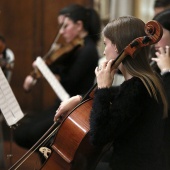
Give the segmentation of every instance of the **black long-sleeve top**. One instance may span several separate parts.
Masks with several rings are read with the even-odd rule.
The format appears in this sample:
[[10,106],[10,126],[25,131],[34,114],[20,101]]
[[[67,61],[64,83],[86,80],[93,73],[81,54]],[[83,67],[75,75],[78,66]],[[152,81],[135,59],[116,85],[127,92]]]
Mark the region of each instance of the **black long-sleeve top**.
[[166,74],[162,76],[163,81],[166,93],[168,101],[169,107],[170,105],[170,72],[167,72]]
[[72,96],[79,94],[86,94],[88,91],[92,86],[94,84],[95,76],[94,70],[98,64],[99,55],[97,49],[96,45],[89,36],[88,36],[84,38],[84,45],[80,47],[75,48],[67,54],[63,55],[59,60],[58,59],[54,65],[53,73],[59,74],[59,75],[61,79],[61,83],[67,92]]
[[167,155],[167,160],[169,167],[170,170],[170,72],[167,72],[166,74],[162,76],[163,81],[164,85],[167,98],[169,107],[168,112],[168,118],[166,120],[166,124],[165,137],[164,142],[165,140],[165,151]]
[[166,166],[163,148],[163,141],[165,120],[163,118],[163,105],[155,100],[150,96],[141,80],[134,77],[128,80],[121,84],[117,94],[112,93],[112,88],[105,88],[96,90],[95,93],[92,109],[90,117],[90,130],[91,140],[94,145],[104,145],[110,142],[113,142],[113,147],[114,149],[112,158],[111,165],[114,170],[166,170]]

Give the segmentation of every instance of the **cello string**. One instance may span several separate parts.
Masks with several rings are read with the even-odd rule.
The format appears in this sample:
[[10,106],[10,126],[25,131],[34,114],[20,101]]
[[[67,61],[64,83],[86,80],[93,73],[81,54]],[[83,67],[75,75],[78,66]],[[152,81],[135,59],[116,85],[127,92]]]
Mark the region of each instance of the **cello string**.
[[[58,130],[59,126],[59,125],[53,130],[52,129],[55,127],[57,122],[55,122],[47,132],[38,140],[32,148],[17,161],[13,166],[8,169],[11,170],[13,169],[11,168],[15,168],[14,170],[18,169],[25,161],[25,160],[29,158],[36,149],[38,149],[38,147],[39,147],[54,134]],[[47,135],[50,131],[50,134],[47,136]],[[51,131],[51,129],[52,131],[51,133]]]
[[43,141],[35,148],[34,149],[26,158],[25,156],[25,159],[20,162],[20,164],[13,170],[16,170],[29,158],[34,152],[35,151],[47,140],[56,132],[58,128],[57,128],[45,139],[43,140],[45,141]]
[[[51,55],[55,48],[56,48],[57,44],[56,44],[59,39],[61,34],[60,35],[60,30],[64,28],[66,24],[66,19],[65,17],[63,23],[59,29],[58,33],[53,42],[50,49],[49,50],[42,58],[45,60],[46,59]],[[36,76],[37,78],[37,73],[39,72],[37,68],[34,67],[33,70],[34,71],[30,74],[35,76],[31,76],[33,77],[32,84],[33,85],[34,85],[37,79]]]
[[[34,148],[34,150],[31,150],[33,151],[29,153],[28,151],[18,162],[18,163],[17,167],[15,163],[15,169],[13,170],[17,170],[30,156],[34,153],[34,151],[38,149],[38,147],[39,147],[47,140],[57,131],[58,127],[52,132],[51,133],[49,136],[48,135],[46,139],[43,140],[45,141],[42,141],[39,145]],[[13,165],[9,170],[14,167]]]

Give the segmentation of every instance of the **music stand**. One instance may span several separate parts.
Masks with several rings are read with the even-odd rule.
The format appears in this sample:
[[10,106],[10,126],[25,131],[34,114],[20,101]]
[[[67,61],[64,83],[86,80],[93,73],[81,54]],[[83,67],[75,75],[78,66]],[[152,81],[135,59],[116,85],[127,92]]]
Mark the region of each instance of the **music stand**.
[[13,133],[13,129],[16,125],[17,126],[18,121],[20,121],[24,116],[24,115],[20,107],[8,82],[8,81],[5,76],[1,68],[0,69],[0,111],[2,114],[7,124],[10,128],[10,154],[7,155],[7,158],[9,158],[11,164],[12,156],[12,151]]

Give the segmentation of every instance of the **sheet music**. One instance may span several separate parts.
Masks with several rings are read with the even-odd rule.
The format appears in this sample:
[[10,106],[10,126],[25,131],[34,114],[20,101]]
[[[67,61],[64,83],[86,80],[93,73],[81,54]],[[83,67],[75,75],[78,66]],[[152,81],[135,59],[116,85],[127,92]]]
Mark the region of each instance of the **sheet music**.
[[41,57],[37,57],[36,62],[35,60],[36,65],[42,74],[46,79],[53,89],[56,94],[60,99],[62,101],[66,100],[66,99],[70,98],[69,94],[68,94],[60,83],[56,78],[49,68],[48,67]]
[[24,115],[17,101],[9,84],[1,68],[0,69],[0,108],[3,115],[8,125],[11,126],[15,124],[21,119],[25,116]]

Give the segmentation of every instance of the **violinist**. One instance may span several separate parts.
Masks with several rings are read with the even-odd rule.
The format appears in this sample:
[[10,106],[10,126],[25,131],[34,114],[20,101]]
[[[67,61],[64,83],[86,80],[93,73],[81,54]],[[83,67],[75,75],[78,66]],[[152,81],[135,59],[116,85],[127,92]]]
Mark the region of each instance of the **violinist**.
[[[118,69],[112,69],[112,64],[116,58],[128,44],[134,40],[135,38],[145,36],[144,25],[145,25],[143,21],[133,16],[122,16],[108,23],[103,30],[103,37],[105,46],[104,53],[106,61],[98,67],[96,67],[95,72],[97,80],[97,88],[95,92],[90,117],[90,140],[93,145],[98,146],[102,146],[112,142],[113,152],[110,162],[110,166],[106,169],[121,170],[167,170],[165,159],[166,159],[163,147],[163,139],[165,119],[167,115],[167,103],[163,87],[160,80],[157,75],[153,72],[148,60],[149,50],[148,46],[142,48],[137,52],[133,58],[129,55],[125,57],[118,67],[125,79],[125,80],[120,86],[116,94],[113,91],[112,84],[114,80],[114,75]],[[54,122],[63,115],[69,112],[81,101],[82,97],[77,95],[61,103],[54,118]]]
[[0,37],[0,65],[9,83],[11,81],[12,71],[12,70],[14,66],[14,61],[15,59],[14,54],[11,49],[7,48],[5,39],[1,34]]
[[[76,47],[72,50],[63,55],[55,62],[50,66],[50,68],[70,96],[73,96],[77,94],[85,94],[94,83],[95,75],[94,70],[98,63],[99,55],[97,48],[97,44],[100,39],[100,31],[101,25],[99,16],[95,10],[91,8],[86,8],[80,5],[72,4],[60,10],[58,17],[58,21],[60,25],[64,24],[64,26],[61,26],[59,33],[69,45],[74,39],[78,38],[83,40],[83,45]],[[21,124],[14,132],[14,138],[17,144],[23,147],[28,148],[34,145],[37,140],[44,134],[53,123],[55,112],[61,102],[57,97],[56,101],[55,106],[38,114],[31,116],[26,116]],[[24,88],[28,91],[31,86],[31,81],[33,80],[29,75],[25,80],[24,84]]]
[[[168,100],[168,104],[170,105],[170,48],[170,19],[169,21],[170,15],[170,9],[166,9],[168,10],[163,11],[155,16],[155,17],[152,19],[157,21],[162,25],[163,29],[163,35],[159,42],[154,45],[155,51],[155,53],[153,57],[152,55],[152,60],[156,63],[156,67],[153,68],[159,73],[163,80],[164,85]],[[168,158],[169,168],[170,170],[170,117],[168,116],[166,124],[165,143],[165,150]],[[168,115],[170,115],[170,110],[168,110]]]

